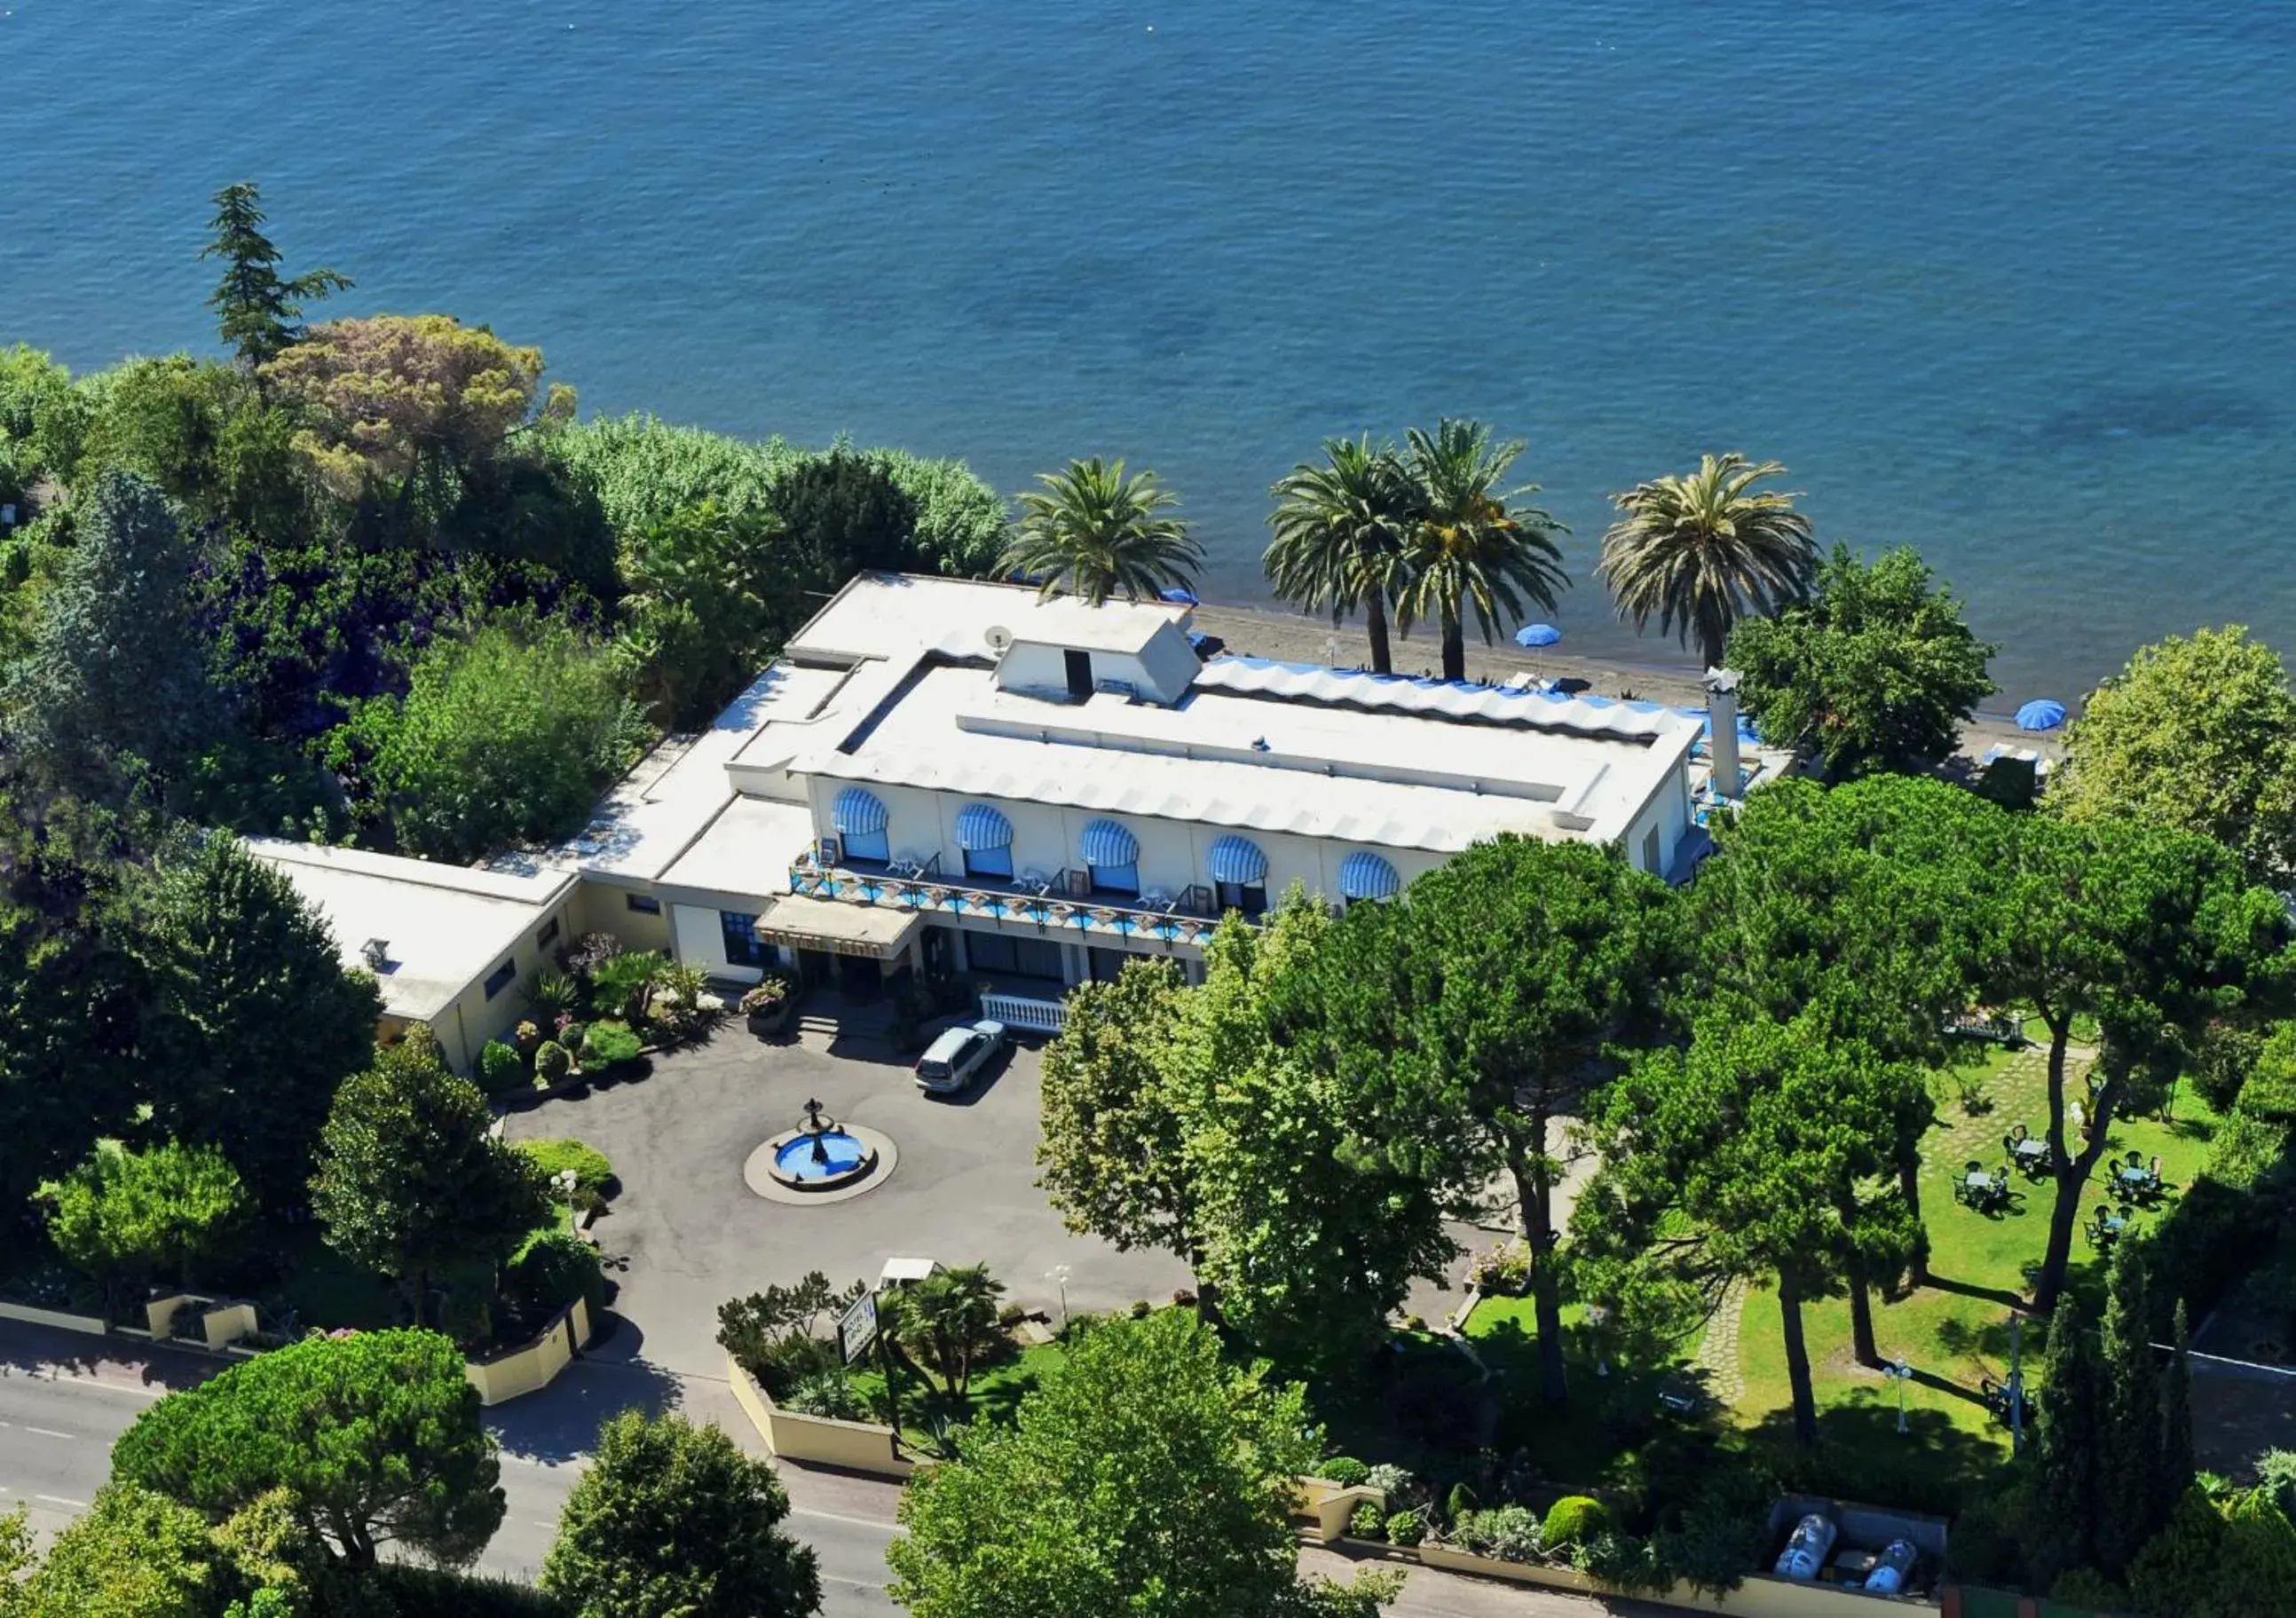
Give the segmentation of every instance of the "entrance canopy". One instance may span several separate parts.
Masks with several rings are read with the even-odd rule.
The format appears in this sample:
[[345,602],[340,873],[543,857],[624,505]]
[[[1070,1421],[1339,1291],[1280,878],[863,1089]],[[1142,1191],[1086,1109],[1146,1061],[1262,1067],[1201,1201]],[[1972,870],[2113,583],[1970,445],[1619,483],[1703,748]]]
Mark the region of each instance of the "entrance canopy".
[[761,940],[800,949],[883,960],[900,957],[924,921],[917,911],[855,904],[798,895],[774,898],[756,923],[755,932]]

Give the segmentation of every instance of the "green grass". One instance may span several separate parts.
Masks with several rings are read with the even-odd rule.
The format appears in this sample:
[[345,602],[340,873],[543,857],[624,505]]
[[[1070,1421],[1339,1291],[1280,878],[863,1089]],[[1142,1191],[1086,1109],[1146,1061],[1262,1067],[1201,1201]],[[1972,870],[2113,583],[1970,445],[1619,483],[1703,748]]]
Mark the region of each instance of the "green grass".
[[[1020,1402],[1062,1356],[1060,1343],[1033,1345],[987,1366],[975,1365],[965,1401],[953,1399],[935,1383],[929,1391],[918,1376],[905,1369],[898,1374],[903,1428],[924,1428],[938,1418],[952,1421],[984,1420],[1007,1425],[1014,1419]],[[879,1370],[857,1370],[852,1380],[865,1406],[872,1409],[882,1408],[886,1381]]]

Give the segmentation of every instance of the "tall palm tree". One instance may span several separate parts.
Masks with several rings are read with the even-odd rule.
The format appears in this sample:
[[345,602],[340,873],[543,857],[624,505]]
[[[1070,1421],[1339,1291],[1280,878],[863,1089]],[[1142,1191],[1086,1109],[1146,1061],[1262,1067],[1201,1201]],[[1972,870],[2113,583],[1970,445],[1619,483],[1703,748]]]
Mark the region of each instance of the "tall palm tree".
[[1489,427],[1479,423],[1445,418],[1433,436],[1418,428],[1409,430],[1403,465],[1414,486],[1414,510],[1396,602],[1398,622],[1406,634],[1418,619],[1434,617],[1440,628],[1443,678],[1464,679],[1464,618],[1471,607],[1488,645],[1496,624],[1524,616],[1526,601],[1552,612],[1558,592],[1570,582],[1561,568],[1556,537],[1569,531],[1544,510],[1524,505],[1510,511],[1508,503],[1539,490],[1535,483],[1502,490],[1499,486],[1524,447],[1520,440],[1493,445]]
[[999,568],[1041,579],[1040,595],[1069,592],[1096,606],[1120,591],[1130,602],[1154,597],[1165,585],[1190,586],[1190,568],[1201,565],[1202,554],[1184,521],[1168,514],[1179,502],[1151,471],[1127,477],[1124,461],[1074,460],[1062,472],[1038,474],[1042,489],[1020,495],[1022,515]]
[[1751,464],[1742,455],[1703,456],[1696,472],[1650,480],[1612,497],[1623,516],[1606,532],[1597,571],[1610,586],[1621,619],[1632,619],[1639,634],[1655,612],[1664,633],[1677,633],[1685,645],[1694,633],[1705,668],[1721,667],[1730,630],[1741,617],[1772,614],[1807,597],[1818,562],[1810,522],[1792,506],[1797,494],[1755,490],[1753,485],[1786,472],[1780,463]]
[[1406,546],[1414,503],[1413,486],[1390,444],[1374,447],[1367,435],[1359,439],[1332,439],[1324,441],[1325,464],[1302,463],[1271,489],[1279,505],[1268,520],[1275,535],[1262,559],[1266,576],[1277,594],[1308,611],[1331,610],[1334,626],[1358,607],[1364,612],[1374,672],[1391,672],[1387,607]]

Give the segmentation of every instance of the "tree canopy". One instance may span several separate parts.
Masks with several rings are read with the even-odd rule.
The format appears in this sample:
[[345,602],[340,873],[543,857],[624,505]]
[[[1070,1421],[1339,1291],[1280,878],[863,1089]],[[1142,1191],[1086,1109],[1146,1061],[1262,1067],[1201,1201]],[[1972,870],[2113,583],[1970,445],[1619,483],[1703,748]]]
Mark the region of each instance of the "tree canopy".
[[1289,1518],[1293,1476],[1311,1469],[1319,1454],[1299,1387],[1272,1387],[1259,1375],[1223,1365],[1217,1339],[1191,1312],[1178,1310],[1093,1326],[1021,1404],[1012,1427],[980,1423],[964,1430],[958,1459],[914,1474],[899,1508],[906,1533],[889,1547],[893,1597],[920,1618],[1006,1618],[1013,1614],[1151,1614],[1161,1618],[1227,1618],[1231,1614],[1367,1616],[1397,1588],[1390,1578],[1366,1573],[1351,1590],[1301,1585]]
[[462,1355],[446,1337],[417,1329],[311,1338],[258,1356],[153,1405],[119,1438],[113,1450],[113,1476],[167,1496],[219,1523],[276,1490],[289,1515],[330,1560],[355,1568],[371,1568],[386,1544],[449,1564],[472,1560],[497,1528],[504,1510],[494,1441],[482,1425],[479,1395],[465,1377]]
[[1540,490],[1536,483],[1503,488],[1524,446],[1521,440],[1496,441],[1488,424],[1445,417],[1434,432],[1408,429],[1401,464],[1411,487],[1410,529],[1397,597],[1398,624],[1406,634],[1418,620],[1433,620],[1439,633],[1442,678],[1464,680],[1465,622],[1472,612],[1487,644],[1532,605],[1551,611],[1568,579],[1562,568],[1558,538],[1569,531],[1545,511],[1522,502]]
[[277,268],[283,256],[261,229],[266,220],[258,187],[250,181],[226,185],[213,199],[217,212],[211,223],[212,239],[201,256],[223,261],[223,277],[207,302],[217,315],[219,334],[250,370],[273,358],[301,336],[301,304],[353,287],[350,278],[331,268],[317,268],[291,278],[282,277]]
[[36,1198],[48,1207],[47,1229],[57,1250],[68,1261],[98,1277],[134,1281],[163,1275],[187,1283],[192,1267],[220,1252],[250,1212],[245,1189],[232,1166],[215,1147],[185,1147],[171,1141],[138,1153],[108,1139],[67,1176],[41,1186]]
[[600,1428],[591,1463],[568,1499],[539,1582],[563,1603],[570,1618],[797,1618],[820,1611],[821,1591],[814,1552],[791,1540],[784,1527],[790,1503],[770,1464],[744,1455],[719,1427],[696,1425],[675,1413],[652,1418],[632,1409],[607,1420]]
[[1177,508],[1178,498],[1149,470],[1128,475],[1124,461],[1075,460],[1060,472],[1038,474],[1039,489],[1021,494],[1021,519],[998,567],[1040,583],[1043,595],[1069,593],[1095,606],[1119,594],[1128,601],[1152,600],[1165,586],[1186,587],[1203,554],[1185,521],[1169,513]]
[[1720,667],[1734,627],[1743,619],[1775,613],[1806,596],[1818,562],[1810,522],[1792,505],[1798,495],[1756,488],[1787,471],[1779,462],[1750,463],[1742,454],[1702,455],[1699,467],[1686,474],[1660,476],[1612,497],[1621,516],[1604,535],[1597,571],[1610,587],[1621,619],[1631,620],[1639,634],[1656,615],[1663,633],[1677,635],[1686,645],[1694,636],[1702,667]]
[[1726,656],[1742,677],[1744,705],[1773,743],[1806,742],[1833,776],[1849,776],[1877,770],[1919,770],[1952,753],[1976,702],[1995,690],[1987,665],[1997,648],[1976,639],[1962,618],[1961,608],[1911,547],[1896,548],[1865,564],[1840,545],[1818,571],[1809,600],[1785,606],[1774,619],[1749,619],[1730,630]]
[[1373,672],[1390,673],[1389,601],[1403,584],[1406,543],[1411,534],[1415,489],[1391,443],[1374,447],[1368,434],[1356,439],[1332,438],[1324,441],[1325,464],[1303,463],[1275,484],[1271,491],[1278,505],[1268,519],[1274,535],[1262,560],[1266,578],[1276,594],[1309,612],[1330,611],[1335,626],[1358,608],[1365,613]]
[[321,1136],[318,1167],[311,1183],[311,1204],[330,1244],[353,1261],[399,1279],[410,1287],[418,1322],[426,1318],[428,1282],[450,1267],[477,1262],[491,1271],[519,1248],[528,1232],[547,1217],[547,1200],[540,1171],[529,1158],[492,1137],[490,1111],[477,1087],[447,1071],[426,1030],[378,1052],[374,1066],[342,1084]]
[[2066,734],[2068,764],[2050,784],[2048,811],[2077,823],[2122,815],[2209,836],[2235,851],[2254,880],[2280,883],[2296,870],[2296,698],[2280,656],[2237,625],[2167,638],[2137,650],[2123,670],[2092,692]]

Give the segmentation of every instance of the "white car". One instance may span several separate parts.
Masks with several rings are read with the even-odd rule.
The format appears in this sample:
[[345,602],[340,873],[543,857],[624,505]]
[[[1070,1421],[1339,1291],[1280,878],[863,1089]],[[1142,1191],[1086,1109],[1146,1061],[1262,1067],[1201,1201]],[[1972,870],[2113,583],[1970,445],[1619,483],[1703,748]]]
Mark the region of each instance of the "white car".
[[916,1084],[929,1093],[951,1093],[962,1090],[980,1074],[1004,1045],[1007,1031],[1003,1023],[984,1019],[968,1026],[953,1027],[939,1034],[917,1063],[914,1071]]

